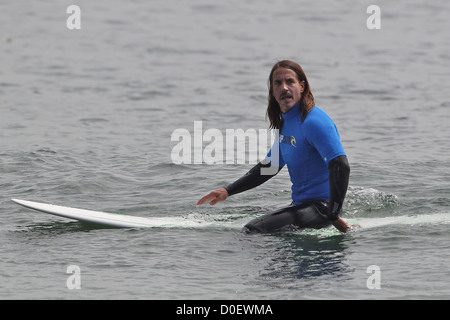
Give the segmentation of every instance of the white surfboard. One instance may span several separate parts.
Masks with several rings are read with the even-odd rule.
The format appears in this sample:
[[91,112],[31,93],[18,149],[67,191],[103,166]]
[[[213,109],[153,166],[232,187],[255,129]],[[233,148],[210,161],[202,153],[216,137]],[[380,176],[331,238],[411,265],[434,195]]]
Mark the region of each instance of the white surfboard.
[[[219,221],[208,221],[201,217],[150,217],[152,218],[134,216],[81,209],[17,199],[10,199],[18,204],[31,209],[62,217],[101,225],[122,228],[150,228],[154,227],[175,228],[222,228],[241,229],[249,219],[246,213],[232,218],[229,222],[223,221],[225,217],[229,217],[233,215],[219,216]],[[437,213],[433,214],[424,214],[413,216],[396,216],[373,218],[344,218],[350,224],[356,224],[364,229],[368,229],[382,227],[389,225],[402,225],[431,224],[435,223],[442,224],[450,224],[450,213]],[[339,234],[333,227],[319,230],[307,229],[314,234],[322,234],[325,236]]]
[[102,225],[123,228],[134,228],[169,227],[195,227],[198,223],[186,220],[181,217],[154,217],[150,218],[133,216],[121,214],[96,211],[66,207],[57,205],[41,203],[31,201],[15,199],[10,199],[18,204],[31,209],[58,216],[71,219]]

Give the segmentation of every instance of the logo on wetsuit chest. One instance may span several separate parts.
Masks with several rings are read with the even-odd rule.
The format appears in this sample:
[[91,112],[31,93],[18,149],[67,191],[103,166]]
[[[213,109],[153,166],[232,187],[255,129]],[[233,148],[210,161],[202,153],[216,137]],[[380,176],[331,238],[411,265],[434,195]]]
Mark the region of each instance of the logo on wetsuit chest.
[[281,135],[280,133],[280,143],[282,143],[290,145],[294,147],[296,147],[296,140],[294,136],[289,136]]

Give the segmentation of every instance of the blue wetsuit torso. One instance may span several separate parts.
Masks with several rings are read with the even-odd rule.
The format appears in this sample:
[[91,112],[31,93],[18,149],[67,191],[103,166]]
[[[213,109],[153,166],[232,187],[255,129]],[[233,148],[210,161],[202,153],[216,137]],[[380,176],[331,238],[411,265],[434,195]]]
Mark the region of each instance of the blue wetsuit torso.
[[[279,143],[279,154],[278,165],[280,168],[287,164],[292,185],[292,199],[294,204],[298,204],[310,200],[329,200],[329,174],[328,165],[331,160],[339,156],[345,155],[336,126],[328,115],[322,110],[316,106],[308,114],[304,121],[301,120],[301,114],[299,105],[298,104],[286,113],[282,114],[284,121],[279,138],[275,143]],[[272,155],[273,146],[266,159],[273,162]]]

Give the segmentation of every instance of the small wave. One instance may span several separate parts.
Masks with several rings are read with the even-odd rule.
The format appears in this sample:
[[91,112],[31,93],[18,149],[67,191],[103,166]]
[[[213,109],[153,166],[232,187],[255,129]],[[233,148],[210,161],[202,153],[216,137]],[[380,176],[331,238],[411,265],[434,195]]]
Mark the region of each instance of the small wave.
[[88,125],[101,123],[105,123],[109,122],[108,120],[104,118],[94,117],[92,118],[83,118],[79,120],[79,121],[85,125]]
[[395,194],[385,192],[372,188],[367,188],[355,186],[350,186],[348,190],[343,209],[346,215],[359,215],[375,211],[396,207],[400,204],[398,198]]
[[421,225],[444,224],[450,224],[450,213],[436,213],[434,214],[421,214],[410,216],[411,215],[393,216],[388,217],[366,218],[357,218],[347,219],[347,222],[351,224],[356,224],[360,226],[364,229],[374,228],[383,226],[392,225]]

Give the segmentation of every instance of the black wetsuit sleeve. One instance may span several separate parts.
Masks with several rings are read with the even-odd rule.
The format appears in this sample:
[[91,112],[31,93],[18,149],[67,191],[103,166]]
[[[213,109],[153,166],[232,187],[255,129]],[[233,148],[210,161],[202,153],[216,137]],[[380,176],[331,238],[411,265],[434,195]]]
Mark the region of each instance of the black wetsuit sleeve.
[[330,199],[328,211],[328,215],[329,219],[333,221],[338,219],[344,200],[348,187],[350,171],[350,167],[346,156],[340,156],[331,160],[329,164],[329,173],[330,195]]
[[227,186],[225,188],[230,196],[253,188],[258,186],[267,181],[278,173],[282,168],[278,168],[274,174],[261,174],[261,168],[266,168],[270,167],[271,163],[265,164],[260,162],[251,169],[243,176],[234,182]]

